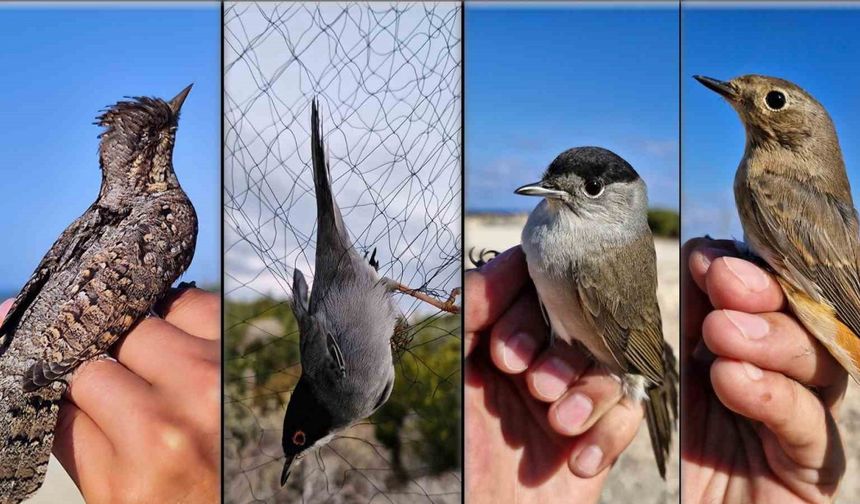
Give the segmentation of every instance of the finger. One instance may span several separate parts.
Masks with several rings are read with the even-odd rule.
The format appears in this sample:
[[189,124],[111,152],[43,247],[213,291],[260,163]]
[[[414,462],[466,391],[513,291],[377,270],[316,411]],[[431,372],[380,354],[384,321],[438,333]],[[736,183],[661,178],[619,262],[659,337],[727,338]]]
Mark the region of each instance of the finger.
[[688,242],[684,245],[688,252],[686,263],[690,272],[692,279],[701,291],[706,292],[705,277],[710,266],[717,258],[725,256],[733,256],[737,254],[735,243],[730,240],[713,240],[706,238],[696,238]]
[[804,384],[825,388],[844,381],[845,371],[822,345],[804,329],[794,317],[781,313],[752,314],[730,310],[715,310],[705,318],[702,329],[704,342],[714,354],[736,360],[750,362],[760,368],[781,373]]
[[847,463],[839,429],[833,418],[826,418],[827,428],[825,435],[827,457],[812,466],[797,463],[782,446],[776,434],[759,424],[757,432],[761,439],[763,448],[770,468],[781,480],[786,482],[798,495],[835,495],[840,481],[845,473]]
[[[90,417],[109,439],[122,441],[127,436],[134,436],[138,426],[136,419],[145,418],[144,412],[148,408],[155,408],[156,400],[152,387],[142,378],[131,372],[118,362],[106,358],[84,363],[72,376],[67,393],[67,398]],[[128,412],[132,414],[120,415],[116,412]]]
[[164,320],[153,317],[148,317],[140,322],[131,332],[119,341],[112,351],[118,361],[130,370],[152,384],[162,386],[168,383],[184,382],[190,366],[194,361],[202,360],[214,363],[220,362],[220,346],[215,342],[190,335]]
[[490,351],[491,359],[498,369],[506,373],[515,374],[525,371],[538,353],[546,337],[547,329],[543,321],[536,295],[533,289],[522,290],[517,300],[500,317],[493,327],[490,336]]
[[197,288],[189,288],[180,290],[158,305],[158,312],[164,320],[191,335],[209,340],[219,340],[221,335],[221,305],[220,296]]
[[[681,271],[681,290],[684,301],[681,314],[681,335],[682,339],[680,360],[682,364],[681,371],[683,380],[690,380],[695,368],[686,364],[691,362],[690,353],[701,342],[701,325],[705,316],[712,308],[705,292],[703,280],[704,274],[711,263],[704,264],[700,259],[693,260],[693,255],[695,251],[712,242],[704,238],[695,238],[685,243],[681,250],[681,264],[686,265]],[[699,286],[695,280],[695,271],[700,273],[702,286]]]
[[782,290],[775,278],[761,268],[746,260],[734,257],[721,257],[714,260],[708,269],[705,279],[708,294],[712,305],[719,309],[729,309],[753,313],[758,313],[780,311],[785,308],[785,298]]
[[469,332],[476,332],[489,328],[518,296],[521,289],[527,282],[528,276],[524,253],[520,247],[516,246],[502,253],[480,268],[466,272],[464,284],[464,331]]
[[476,332],[464,332],[464,353],[465,357],[469,357],[477,345],[478,341]]
[[591,363],[581,350],[572,345],[557,341],[551,348],[543,352],[530,366],[526,374],[526,383],[531,394],[535,399],[545,402],[555,402],[567,391],[568,387],[587,371]]
[[780,373],[764,370],[747,362],[718,358],[711,367],[711,379],[716,395],[727,408],[743,416],[762,423],[775,434],[781,447],[792,460],[805,467],[817,467],[826,456],[828,429],[824,406],[812,392],[797,382]]
[[579,477],[588,478],[595,476],[611,465],[630,444],[635,437],[644,414],[644,409],[641,402],[634,402],[624,398],[611,408],[587,431],[578,438],[569,458],[569,466],[571,471]]
[[586,431],[593,425],[613,406],[618,403],[622,396],[621,384],[617,377],[613,376],[603,368],[599,366],[594,366],[572,385],[562,398],[551,405],[548,411],[548,419],[553,429],[561,435],[572,436],[578,435]]
[[53,447],[53,453],[80,490],[92,500],[98,502],[106,502],[108,495],[99,493],[105,488],[104,478],[113,468],[115,453],[112,444],[95,422],[80,409],[71,402],[63,401],[60,406]]
[[0,321],[4,320],[14,302],[14,298],[9,298],[0,303]]

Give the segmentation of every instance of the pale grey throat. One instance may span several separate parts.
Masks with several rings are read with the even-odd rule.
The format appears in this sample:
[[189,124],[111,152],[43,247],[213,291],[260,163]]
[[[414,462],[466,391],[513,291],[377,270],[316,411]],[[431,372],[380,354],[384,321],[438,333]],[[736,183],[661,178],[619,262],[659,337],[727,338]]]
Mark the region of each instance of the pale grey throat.
[[522,247],[527,259],[528,270],[537,290],[544,314],[551,329],[550,344],[557,338],[568,344],[581,344],[600,365],[604,366],[623,383],[626,396],[638,401],[646,398],[644,376],[626,374],[601,337],[584,317],[577,289],[577,266],[584,261],[601,257],[609,249],[619,250],[635,245],[645,233],[650,237],[650,230],[647,223],[647,190],[641,178],[634,181],[611,184],[599,200],[588,200],[585,196],[544,189],[527,189],[518,193],[545,197],[530,214],[521,236]]
[[665,479],[674,422],[677,417],[677,371],[673,352],[663,338],[661,317],[656,295],[657,277],[655,246],[647,221],[647,192],[645,184],[630,164],[608,149],[587,146],[568,149],[560,154],[550,163],[539,182],[521,187],[515,193],[544,198],[530,214],[522,234],[522,244],[529,270],[551,331],[550,343],[555,345],[555,339],[582,346],[598,366],[619,380],[627,400],[644,405],[646,421],[657,468]]

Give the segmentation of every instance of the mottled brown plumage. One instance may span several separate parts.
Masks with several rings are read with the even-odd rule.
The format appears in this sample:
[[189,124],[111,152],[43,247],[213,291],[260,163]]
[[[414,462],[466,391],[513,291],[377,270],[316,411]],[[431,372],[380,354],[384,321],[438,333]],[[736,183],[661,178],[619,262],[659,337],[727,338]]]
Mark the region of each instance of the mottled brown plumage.
[[197,225],[195,210],[180,186],[172,167],[172,154],[180,108],[191,86],[170,101],[143,97],[117,103],[98,118],[98,124],[106,128],[102,134],[99,151],[102,182],[97,200],[61,234],[21,291],[0,328],[0,412],[0,502],[17,502],[36,491],[43,481],[52,444],[59,402],[69,376],[80,364],[106,353],[113,343],[146,314],[190,264],[196,243]]

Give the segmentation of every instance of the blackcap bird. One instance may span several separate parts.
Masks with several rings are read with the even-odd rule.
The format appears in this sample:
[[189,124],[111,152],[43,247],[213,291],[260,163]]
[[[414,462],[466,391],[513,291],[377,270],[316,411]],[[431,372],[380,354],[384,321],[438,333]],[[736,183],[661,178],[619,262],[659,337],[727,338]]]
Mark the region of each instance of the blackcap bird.
[[291,396],[284,418],[282,445],[286,459],[281,478],[282,486],[286,483],[293,461],[311,447],[324,445],[338,432],[356,421],[369,416],[385,403],[391,394],[395,377],[390,341],[395,329],[397,311],[390,297],[390,286],[362,256],[354,249],[332,191],[329,170],[321,132],[318,108],[314,100],[311,115],[311,139],[313,174],[317,206],[317,235],[314,280],[311,292],[300,270],[294,269],[292,308],[299,327],[302,374]]
[[737,170],[734,183],[735,198],[748,250],[764,260],[775,273],[793,311],[810,333],[819,340],[856,381],[860,379],[860,231],[836,131],[828,113],[818,101],[799,86],[782,79],[758,75],[745,75],[726,82],[707,77],[694,76],[699,82],[724,97],[737,112],[746,128],[746,148]]
[[645,184],[634,169],[618,155],[599,147],[580,147],[566,150],[552,162],[539,182],[519,187],[515,193],[544,198],[529,215],[522,233],[522,245],[529,271],[551,330],[550,345],[556,337],[569,344],[578,342],[596,362],[621,380],[624,393],[629,400],[645,402],[646,418],[659,472],[664,478],[674,422],[677,417],[677,372],[674,354],[663,338],[660,313],[656,296],[657,283],[656,258],[652,235],[647,222],[647,197]]

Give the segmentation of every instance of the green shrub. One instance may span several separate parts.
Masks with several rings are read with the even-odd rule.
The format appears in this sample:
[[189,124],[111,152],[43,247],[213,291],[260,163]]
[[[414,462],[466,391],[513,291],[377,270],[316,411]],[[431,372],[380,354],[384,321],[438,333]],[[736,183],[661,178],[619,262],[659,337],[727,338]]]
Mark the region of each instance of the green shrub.
[[680,235],[680,220],[679,215],[675,210],[655,208],[648,211],[648,223],[654,235],[661,237],[678,238]]
[[[460,467],[460,398],[461,382],[460,319],[456,316],[434,316],[414,324],[407,332],[408,347],[396,363],[396,381],[390,399],[372,418],[376,437],[391,453],[394,472],[407,480],[415,472],[435,474]],[[297,324],[287,301],[262,298],[251,302],[227,301],[225,308],[224,366],[226,387],[225,400],[229,434],[244,443],[255,442],[254,434],[238,429],[230,429],[229,423],[253,423],[250,414],[282,414],[300,373]],[[283,327],[282,334],[269,334],[270,327]]]

